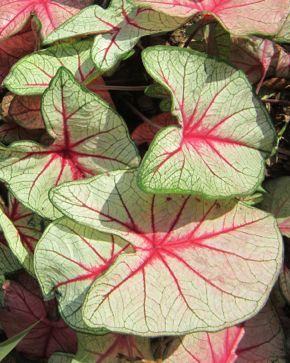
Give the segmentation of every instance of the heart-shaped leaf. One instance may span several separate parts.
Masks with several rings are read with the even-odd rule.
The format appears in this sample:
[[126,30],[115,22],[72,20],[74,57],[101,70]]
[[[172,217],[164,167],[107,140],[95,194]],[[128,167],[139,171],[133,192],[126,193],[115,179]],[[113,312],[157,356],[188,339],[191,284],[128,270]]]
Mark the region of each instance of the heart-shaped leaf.
[[122,361],[127,362],[134,362],[138,363],[147,362],[154,362],[151,351],[149,339],[138,337],[115,334],[109,334],[98,337],[91,335],[78,334],[78,351],[75,357],[72,361],[72,363],[82,362],[91,363],[110,363]]
[[151,192],[166,192],[199,194],[211,198],[223,198],[246,195],[253,193],[261,183],[264,177],[264,159],[272,150],[275,134],[267,112],[261,103],[252,92],[252,88],[246,79],[243,73],[224,63],[218,62],[200,53],[185,49],[158,46],[146,49],[143,53],[143,62],[149,74],[171,92],[173,101],[173,113],[178,119],[180,127],[168,127],[160,131],[156,136],[142,162],[139,177],[140,186],[145,190]]
[[93,41],[87,40],[71,44],[61,44],[34,53],[23,58],[13,66],[9,74],[4,81],[4,85],[12,92],[19,95],[40,95],[46,90],[51,80],[56,74],[59,68],[62,67],[69,69],[80,83],[84,83],[89,82],[91,76],[93,79],[99,75],[96,71],[94,64],[90,58],[90,51]]
[[234,202],[203,201],[191,196],[171,195],[155,195],[142,192],[136,184],[136,170],[114,172],[87,180],[68,183],[51,191],[51,197],[54,204],[68,217],[98,230],[115,234],[127,240],[136,250],[136,254],[122,254],[105,274],[101,275],[91,287],[82,310],[85,323],[94,328],[103,327],[113,331],[147,336],[183,334],[196,331],[215,331],[242,321],[254,315],[264,304],[280,270],[282,255],[281,237],[274,218],[259,210]]
[[82,8],[92,3],[92,0],[44,0],[0,0],[0,11],[1,15],[0,20],[0,40],[7,38],[18,32],[28,21],[32,14],[35,14],[41,22],[41,33],[44,38],[46,36],[66,20],[74,15]]
[[3,232],[5,238],[12,252],[18,259],[22,266],[26,268],[30,273],[34,274],[33,259],[34,250],[37,242],[41,236],[44,225],[42,219],[19,203],[13,196],[9,194],[8,203],[8,207],[4,207],[0,212],[0,226]]
[[36,273],[44,294],[50,298],[55,294],[58,299],[60,312],[65,321],[73,328],[85,332],[91,332],[103,334],[104,330],[87,327],[82,318],[81,308],[90,287],[95,280],[110,267],[119,255],[124,252],[133,251],[129,247],[129,243],[118,237],[108,234],[101,233],[84,226],[79,225],[67,219],[62,219],[50,225],[39,242],[35,254],[35,265]]
[[290,177],[285,176],[271,180],[265,182],[264,187],[268,193],[265,194],[263,202],[260,205],[261,209],[262,209],[273,214],[277,221],[281,232],[284,236],[290,237]]
[[15,335],[37,321],[41,320],[22,341],[17,345],[16,349],[21,352],[28,354],[36,358],[47,358],[56,351],[74,353],[76,350],[76,335],[70,328],[66,326],[64,322],[57,317],[57,309],[55,301],[44,302],[36,283],[33,279],[25,278],[21,284],[13,281],[7,281],[4,285],[4,307],[1,311],[0,318],[0,323],[8,337]]
[[126,58],[141,37],[147,35],[172,30],[184,23],[184,19],[174,18],[154,11],[149,9],[139,9],[129,0],[113,0],[109,8],[105,10],[99,6],[92,6],[82,11],[77,15],[62,25],[47,37],[45,44],[51,43],[58,40],[89,34],[96,34],[92,50],[92,57],[98,70],[104,72],[112,68],[121,60]]
[[94,175],[108,170],[125,169],[139,165],[137,152],[132,142],[129,138],[126,126],[121,118],[103,101],[97,96],[85,89],[76,82],[70,72],[65,69],[61,68],[43,96],[42,103],[42,112],[47,131],[54,141],[50,146],[46,147],[36,143],[25,141],[13,143],[9,148],[3,149],[3,159],[0,163],[1,168],[0,177],[9,187],[19,201],[40,215],[53,220],[60,215],[52,205],[48,198],[48,189],[65,181],[74,180]]
[[34,51],[35,47],[35,36],[31,30],[18,34],[0,43],[0,87],[2,82],[8,73],[13,64],[14,64],[20,59],[24,56]]
[[176,123],[176,121],[173,116],[169,113],[163,113],[161,114],[156,116],[151,119],[150,122],[144,122],[137,127],[132,134],[132,138],[138,146],[139,145],[145,143],[146,143],[150,144],[157,132],[162,128],[168,126],[177,124]]
[[193,362],[220,363],[235,363],[237,358],[236,350],[239,343],[243,337],[244,333],[244,328],[236,326],[238,327],[231,327],[216,333],[208,333],[202,332],[175,338],[170,344],[166,352],[166,358],[162,361],[165,363],[174,363],[178,362],[189,363]]
[[204,15],[211,15],[218,19],[231,33],[242,35],[257,33],[260,34],[276,34],[281,27],[281,23],[284,21],[288,14],[289,8],[289,1],[287,0],[263,0],[255,1],[257,0],[206,0],[204,1],[196,0],[133,0],[136,4],[148,7],[163,12],[172,16],[178,16],[187,18],[200,13]]
[[245,334],[236,351],[238,358],[236,363],[282,362],[286,362],[286,354],[284,342],[285,339],[282,327],[278,317],[271,303],[268,303],[261,311],[258,315],[242,324],[242,325],[245,330]]

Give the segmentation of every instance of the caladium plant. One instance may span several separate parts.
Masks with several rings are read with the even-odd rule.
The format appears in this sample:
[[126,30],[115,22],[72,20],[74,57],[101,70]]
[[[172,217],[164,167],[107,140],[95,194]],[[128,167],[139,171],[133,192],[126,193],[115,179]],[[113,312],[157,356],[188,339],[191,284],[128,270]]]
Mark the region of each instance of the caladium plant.
[[[170,15],[183,17],[187,18],[200,13],[206,16],[209,15],[217,18],[231,33],[242,35],[255,33],[272,34],[276,34],[281,27],[281,22],[285,21],[289,7],[289,2],[286,0],[282,0],[278,2],[274,0],[262,0],[258,1],[252,0],[204,0],[206,1],[194,0],[134,0],[136,4],[152,8]],[[267,22],[264,21],[266,16]]]
[[289,358],[285,338],[290,339],[287,314],[290,303],[289,243],[289,154],[290,136],[288,108],[289,58],[289,0],[214,0],[113,0],[109,1],[45,0],[0,0],[0,347],[0,361],[8,348],[7,362],[34,360],[44,363],[209,363],[251,363],[286,362]]
[[[14,143],[3,151],[3,159],[0,163],[1,167],[0,179],[9,184],[11,190],[23,204],[46,218],[53,219],[60,216],[48,199],[48,190],[62,182],[92,176],[105,171],[132,167],[138,164],[138,157],[134,146],[130,141],[124,123],[107,104],[94,94],[82,88],[74,79],[71,73],[61,67],[42,99],[42,112],[47,131],[52,139],[54,140],[50,146],[43,146],[33,142],[23,141]],[[25,182],[21,182],[24,176]]]
[[[45,225],[43,220],[37,215],[23,206],[10,193],[8,196],[8,206],[3,205],[3,209],[0,212],[0,227],[2,231],[4,240],[8,243],[10,250],[15,257],[17,257],[22,266],[26,268],[29,272],[34,273],[33,262],[33,257],[35,246],[41,235]],[[19,263],[15,270],[20,269]]]
[[103,72],[107,71],[113,67],[122,59],[127,57],[142,36],[172,30],[184,23],[184,20],[176,17],[172,17],[164,15],[152,10],[140,9],[133,5],[132,0],[112,0],[109,9],[104,10],[98,6],[87,8],[65,23],[46,38],[45,44],[59,40],[89,34],[97,34],[95,38],[92,50],[92,58],[98,70]]
[[92,0],[14,0],[0,0],[0,11],[1,15],[0,22],[0,41],[17,33],[29,20],[32,15],[35,14],[41,23],[41,33],[44,38],[47,35],[66,20],[74,15],[82,8],[92,3]]
[[[91,328],[106,328],[117,332],[141,334],[149,336],[179,334],[205,329],[209,331],[218,330],[251,316],[268,296],[269,287],[279,272],[281,259],[280,237],[275,224],[269,215],[233,202],[206,202],[193,197],[148,194],[141,191],[136,182],[136,171],[119,171],[108,175],[102,175],[88,181],[77,182],[64,185],[53,190],[51,196],[53,203],[67,216],[101,232],[113,233],[128,241],[134,249],[136,253],[122,254],[105,274],[94,276],[95,280],[87,294],[82,311],[84,321]],[[268,276],[267,284],[262,283],[258,277],[264,268],[271,272]],[[238,276],[241,271],[246,280],[240,280],[238,291],[232,279],[232,275]],[[88,272],[88,267],[80,266],[81,270],[78,276],[71,276],[72,280],[82,279],[83,274]],[[251,244],[248,246],[242,235],[251,236]],[[74,287],[69,284],[66,289],[66,294]],[[230,269],[225,275],[225,264]],[[75,264],[71,259],[71,254],[68,262]],[[117,312],[112,306],[119,306]],[[232,306],[226,310],[224,306]],[[38,268],[42,269],[40,261]],[[239,246],[242,241],[243,249]],[[50,274],[45,273],[46,279]]]
[[[148,73],[171,93],[173,105],[173,113],[177,118],[180,126],[163,128],[156,136],[141,165],[139,175],[141,187],[148,191],[155,192],[193,193],[213,198],[222,198],[252,193],[261,182],[264,176],[263,158],[270,154],[274,143],[274,131],[267,113],[259,100],[255,98],[252,92],[252,88],[242,73],[224,63],[219,63],[198,53],[189,50],[164,47],[154,47],[143,52],[143,61]],[[247,159],[246,165],[242,162]]]
[[36,282],[30,277],[23,275],[20,282],[10,281],[5,282],[4,287],[4,308],[1,309],[1,315],[0,322],[8,336],[14,335],[33,323],[39,321],[39,322],[17,347],[18,350],[25,353],[34,358],[49,357],[53,352],[60,351],[74,353],[76,350],[76,343],[77,341],[75,333],[68,327],[64,323],[58,316],[55,301],[44,302]]

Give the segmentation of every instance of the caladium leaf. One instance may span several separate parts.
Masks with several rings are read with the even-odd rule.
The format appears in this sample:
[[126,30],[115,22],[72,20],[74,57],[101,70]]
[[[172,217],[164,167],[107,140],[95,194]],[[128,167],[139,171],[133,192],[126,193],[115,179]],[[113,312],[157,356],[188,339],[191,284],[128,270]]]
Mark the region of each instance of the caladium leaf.
[[194,49],[201,50],[224,61],[231,64],[245,72],[250,82],[255,83],[259,81],[258,90],[261,86],[266,77],[272,76],[288,78],[290,74],[290,59],[288,54],[282,47],[268,39],[263,39],[255,36],[244,38],[232,37],[218,24],[211,24],[206,38],[206,42],[192,42],[191,44]]
[[41,113],[40,109],[41,107],[41,98],[38,96],[14,96],[12,100],[9,108],[8,115],[19,125],[24,128],[31,129],[41,129],[45,127]]
[[74,357],[73,355],[59,353],[55,353],[49,358],[48,363],[72,363],[72,361]]
[[129,138],[126,126],[122,119],[103,101],[98,97],[80,86],[66,68],[61,68],[42,98],[42,112],[48,134],[54,139],[53,143],[46,147],[36,143],[25,141],[13,143],[10,147],[3,150],[4,161],[0,162],[1,169],[0,178],[7,183],[13,194],[25,205],[37,213],[49,219],[54,219],[60,215],[52,205],[48,198],[48,189],[65,181],[74,180],[94,175],[108,170],[125,169],[139,165],[136,148]]
[[98,70],[103,72],[107,71],[116,65],[121,60],[126,58],[141,37],[147,35],[172,30],[184,23],[184,19],[164,15],[149,9],[139,9],[129,0],[112,0],[110,7],[105,10],[99,6],[92,6],[82,11],[76,16],[65,23],[49,35],[45,41],[46,44],[62,39],[89,34],[96,34],[92,50],[92,57]]
[[238,358],[235,363],[245,363],[252,362],[250,363],[275,362],[286,362],[286,354],[284,342],[285,338],[279,319],[272,305],[269,302],[261,311],[258,315],[242,324],[245,330],[245,334],[236,351]]
[[36,244],[42,233],[43,223],[42,219],[19,203],[12,195],[9,195],[8,203],[8,207],[3,207],[3,210],[0,210],[0,226],[3,232],[5,238],[12,252],[18,259],[22,266],[26,268],[30,273],[34,274],[33,259],[33,255]]
[[287,265],[286,264],[284,265],[279,278],[280,287],[284,297],[287,301],[289,305],[290,303],[290,271]]
[[101,233],[84,226],[79,225],[67,219],[62,219],[50,225],[39,242],[35,254],[35,265],[36,273],[44,294],[49,297],[55,294],[58,299],[60,313],[66,322],[74,329],[86,332],[91,332],[103,334],[104,330],[87,327],[82,318],[81,308],[90,287],[95,280],[110,267],[120,254],[129,251],[133,252],[129,247],[129,243],[118,237],[108,234]]
[[198,199],[192,196],[170,195],[155,195],[142,192],[136,184],[136,170],[114,172],[87,180],[68,183],[52,190],[51,195],[52,201],[64,214],[80,223],[104,232],[116,234],[131,243],[137,253],[120,255],[111,268],[97,279],[90,289],[82,310],[84,320],[87,325],[95,328],[104,327],[112,331],[148,336],[184,334],[188,332],[219,330],[250,317],[262,307],[281,268],[281,237],[273,217],[261,211],[233,201],[225,202],[211,202]]
[[15,335],[37,321],[41,320],[20,343],[16,348],[19,351],[30,355],[36,358],[47,358],[56,351],[74,353],[76,350],[76,334],[57,316],[57,307],[54,301],[44,302],[36,284],[32,279],[25,279],[25,285],[12,281],[5,282],[4,287],[5,292],[4,299],[5,308],[1,309],[0,322],[5,332],[8,337]]
[[116,334],[109,334],[98,337],[92,335],[78,334],[78,351],[75,357],[72,361],[72,363],[82,362],[91,363],[111,363],[119,361],[140,363],[145,362],[154,362],[150,347],[150,342],[148,338],[138,337]]
[[0,43],[0,86],[8,73],[13,64],[15,64],[19,59],[35,50],[35,36],[31,30],[18,34]]
[[92,3],[91,0],[34,0],[0,0],[0,11],[1,15],[0,20],[0,40],[7,38],[18,32],[29,20],[32,14],[37,16],[41,23],[41,34],[44,38],[46,36],[66,20],[74,15],[82,8]]
[[290,177],[282,177],[267,181],[264,185],[264,188],[268,193],[265,194],[264,199],[260,206],[262,209],[273,214],[277,221],[281,232],[284,236],[290,237]]
[[252,92],[252,88],[243,73],[224,63],[217,62],[200,53],[185,49],[158,46],[146,49],[143,53],[143,62],[149,74],[171,92],[173,101],[173,115],[177,116],[180,127],[168,127],[160,131],[156,136],[142,162],[139,175],[140,186],[146,191],[157,192],[191,193],[203,195],[208,198],[224,198],[252,194],[261,183],[264,176],[264,158],[272,151],[275,134],[268,113]]
[[[21,269],[21,266],[18,260],[14,255],[11,250],[7,242],[2,230],[0,232],[0,272],[1,274],[10,273]],[[1,296],[1,290],[0,292],[0,298]]]
[[[282,0],[278,2],[275,0],[261,0],[257,1],[253,0],[218,0],[214,1],[208,0],[203,1],[197,0],[133,0],[136,4],[148,7],[165,13],[169,15],[183,17],[187,18],[200,13],[213,16],[222,23],[222,25],[232,33],[240,35],[255,34],[253,33],[264,34],[275,34],[280,30],[281,24],[288,15],[289,5],[288,0]],[[266,17],[267,22],[264,21]]]
[[175,119],[170,113],[163,113],[161,114],[156,116],[151,119],[150,122],[144,122],[136,128],[132,134],[132,138],[138,146],[139,145],[145,143],[151,144],[150,143],[153,139],[156,133],[163,127],[176,124],[176,120]]
[[5,145],[9,145],[11,143],[15,141],[22,140],[34,140],[36,141],[40,139],[43,133],[39,129],[33,130],[24,129],[16,123],[11,121],[7,122],[3,122],[0,126],[0,142]]
[[229,58],[230,63],[244,71],[252,83],[259,81],[262,83],[267,76],[274,76],[288,78],[290,75],[290,61],[289,56],[286,51],[284,51],[282,47],[269,40],[256,37],[253,37],[249,39],[232,39],[232,43]]
[[235,352],[244,334],[244,328],[239,326],[233,327],[214,333],[205,333],[207,332],[196,333],[182,337],[178,337],[173,340],[166,351],[166,356],[163,362],[166,363],[174,363],[179,362],[188,363],[195,362],[218,363],[232,363],[236,362],[237,356]]
[[288,14],[288,16],[282,27],[279,32],[275,37],[274,40],[283,43],[290,43],[290,14]]
[[89,82],[91,76],[93,79],[99,75],[96,70],[94,64],[90,58],[90,51],[93,41],[87,40],[71,44],[61,44],[34,53],[23,58],[13,66],[9,74],[4,81],[4,85],[12,92],[19,95],[41,95],[47,88],[51,80],[56,74],[60,67],[65,67],[71,71],[80,83]]

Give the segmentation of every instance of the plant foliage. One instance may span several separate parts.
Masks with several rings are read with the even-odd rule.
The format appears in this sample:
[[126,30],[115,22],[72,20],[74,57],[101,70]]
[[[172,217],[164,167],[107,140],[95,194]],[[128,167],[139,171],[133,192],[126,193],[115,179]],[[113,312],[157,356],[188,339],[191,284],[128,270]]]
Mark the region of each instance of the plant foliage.
[[[289,34],[289,0],[215,0],[115,0],[107,1],[47,0],[0,0],[0,80],[1,84],[0,165],[0,321],[1,330],[0,357],[13,362],[35,361],[51,363],[123,363],[128,362],[181,363],[286,362],[289,357],[286,344],[290,288],[289,240],[290,234],[290,174],[273,174],[273,166],[287,137],[288,124],[277,120],[271,104],[288,104],[284,98],[290,77]],[[175,41],[181,32],[183,39]]]

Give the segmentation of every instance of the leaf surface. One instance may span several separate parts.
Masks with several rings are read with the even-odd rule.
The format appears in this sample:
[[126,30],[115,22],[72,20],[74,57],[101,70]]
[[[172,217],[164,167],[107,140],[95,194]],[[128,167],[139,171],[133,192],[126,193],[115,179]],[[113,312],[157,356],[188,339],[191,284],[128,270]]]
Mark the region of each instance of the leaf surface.
[[283,43],[290,43],[290,14],[288,14],[288,16],[279,32],[275,37],[274,40]]
[[202,332],[175,338],[166,351],[166,358],[164,359],[164,363],[174,363],[178,362],[189,363],[195,362],[220,363],[232,363],[236,362],[237,356],[235,353],[239,343],[243,337],[244,333],[244,329],[238,326],[237,327],[233,327],[214,333],[210,333]]
[[92,6],[84,10],[51,33],[45,41],[46,44],[62,39],[90,34],[96,34],[92,50],[92,57],[99,71],[105,72],[112,68],[121,60],[126,58],[141,37],[147,35],[172,30],[179,27],[185,20],[168,16],[149,9],[139,9],[133,5],[131,1],[127,0],[113,0],[109,8],[105,10],[99,6]]
[[82,362],[91,363],[112,363],[121,360],[125,362],[134,362],[138,363],[147,362],[154,362],[150,348],[150,342],[148,338],[138,337],[115,334],[109,334],[97,337],[92,335],[78,334],[78,351],[75,357],[72,361],[72,363]]
[[143,53],[143,61],[148,73],[171,93],[173,102],[173,115],[177,117],[180,127],[168,127],[158,132],[142,162],[139,175],[140,186],[150,192],[194,193],[209,198],[225,198],[246,195],[253,193],[261,183],[264,177],[264,158],[271,152],[275,135],[268,113],[252,92],[252,88],[242,73],[224,63],[218,62],[199,53],[184,49],[179,49],[160,46],[146,49]]
[[51,224],[48,228],[39,242],[37,248],[35,255],[35,267],[37,276],[44,294],[49,297],[56,295],[58,299],[60,313],[66,322],[74,329],[86,332],[98,334],[103,334],[104,330],[96,329],[88,326],[83,322],[81,308],[90,287],[95,280],[109,268],[120,254],[130,250],[129,243],[111,234],[105,234],[84,226],[78,224],[67,219],[62,219]]
[[235,363],[246,363],[250,362],[253,363],[276,362],[286,362],[286,354],[284,342],[285,338],[281,324],[273,306],[269,303],[266,305],[259,314],[242,324],[245,330],[245,334],[236,351],[238,358]]
[[74,15],[82,8],[92,3],[92,0],[43,0],[0,0],[0,40],[7,38],[18,32],[29,20],[32,14],[35,14],[41,22],[41,34],[44,38],[46,36],[66,20]]
[[17,63],[13,67],[4,82],[5,86],[12,92],[19,95],[41,95],[47,88],[60,67],[64,67],[71,71],[78,82],[83,83],[88,81],[90,77],[96,78],[99,75],[96,71],[94,64],[90,58],[90,51],[93,41],[87,40],[71,44],[60,44],[34,53],[23,58]]
[[116,234],[131,243],[137,253],[121,255],[107,272],[98,278],[89,291],[82,310],[84,319],[87,325],[93,327],[103,327],[116,332],[141,334],[147,336],[183,334],[200,330],[215,331],[242,321],[255,314],[266,301],[270,290],[278,275],[281,265],[281,237],[274,219],[263,212],[232,201],[228,202],[216,202],[203,201],[191,196],[163,195],[155,195],[142,192],[136,184],[136,171],[119,171],[87,180],[68,183],[53,190],[51,196],[53,203],[68,217],[100,231]]
[[12,350],[20,343],[31,330],[32,328],[38,324],[38,322],[36,322],[32,324],[32,325],[25,329],[23,331],[16,335],[11,337],[5,341],[0,343],[0,360],[3,361],[3,359],[7,357]]
[[278,44],[270,40],[254,36],[245,38],[241,38],[232,36],[227,32],[218,24],[211,24],[206,38],[206,42],[200,43],[195,41],[190,44],[195,50],[196,48],[195,43],[203,51],[209,54],[235,66],[235,67],[243,70],[246,74],[251,83],[255,83],[259,81],[258,90],[260,89],[262,84],[266,77],[273,76],[285,78],[289,78],[290,74],[290,69],[289,65],[290,59],[286,51]]
[[29,31],[25,32],[15,35],[8,39],[0,43],[0,86],[4,79],[9,72],[10,68],[20,59],[24,56],[34,51],[36,41],[33,31]]
[[41,218],[40,218],[30,210],[26,208],[11,195],[9,193],[8,203],[8,207],[4,208],[0,212],[0,226],[12,253],[17,257],[20,264],[33,274],[34,274],[33,257],[35,247],[42,233],[43,224]]
[[232,33],[240,35],[255,34],[253,33],[264,34],[275,34],[281,29],[281,24],[288,15],[289,8],[289,4],[288,0],[281,0],[278,2],[274,0],[203,0],[205,1],[195,0],[133,0],[138,5],[142,5],[165,13],[169,15],[183,17],[187,18],[200,13],[204,15],[211,15],[218,19],[223,25],[227,29]]
[[72,355],[59,353],[55,353],[49,358],[48,363],[73,363],[73,358],[74,356]]
[[15,141],[22,140],[34,140],[36,141],[40,139],[43,133],[39,130],[31,130],[25,129],[20,126],[16,123],[11,121],[7,122],[5,122],[1,123],[0,128],[0,142],[5,145],[9,145],[11,143]]
[[8,113],[11,118],[19,125],[24,128],[29,129],[41,129],[45,127],[41,113],[41,98],[38,96],[14,96],[11,102]]
[[176,123],[176,121],[173,116],[169,113],[163,113],[161,114],[153,117],[150,121],[150,123],[145,121],[141,124],[134,130],[132,134],[132,138],[138,146],[139,145],[145,143],[150,144],[157,132],[163,127],[177,124]]
[[7,336],[10,337],[18,333],[28,326],[40,320],[40,323],[35,326],[31,331],[20,343],[16,348],[19,351],[30,355],[36,358],[47,358],[56,351],[74,353],[76,350],[76,334],[57,317],[57,308],[54,301],[44,303],[40,292],[35,281],[29,279],[24,280],[25,285],[12,281],[7,281],[4,286],[5,293],[4,298],[4,303],[5,307],[1,310],[0,322]]
[[1,274],[13,272],[17,271],[21,269],[21,266],[18,260],[14,255],[11,250],[6,240],[2,230],[0,232],[0,270]]
[[284,263],[284,265],[280,274],[279,281],[281,291],[288,304],[290,303],[290,271],[286,263]]
[[265,182],[264,187],[268,193],[265,194],[263,202],[260,205],[261,209],[262,209],[273,214],[276,219],[281,232],[284,236],[290,237],[290,177],[285,176],[271,180]]
[[3,151],[1,165],[0,178],[7,183],[14,196],[25,205],[40,215],[53,220],[60,215],[52,205],[48,198],[49,189],[65,181],[74,180],[91,176],[110,170],[131,168],[138,165],[137,151],[129,138],[127,129],[122,119],[103,101],[97,96],[81,87],[67,70],[62,67],[58,72],[42,99],[42,112],[47,131],[54,141],[51,145],[46,147],[36,143],[27,141],[13,143]]

